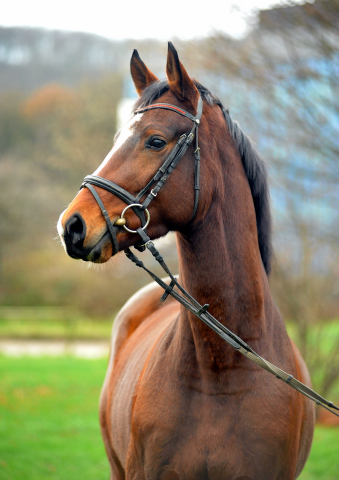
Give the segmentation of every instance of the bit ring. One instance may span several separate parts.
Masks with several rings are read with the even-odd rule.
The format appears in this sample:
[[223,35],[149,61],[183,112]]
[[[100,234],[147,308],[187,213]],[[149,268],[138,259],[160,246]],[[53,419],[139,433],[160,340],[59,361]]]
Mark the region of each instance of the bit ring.
[[[123,219],[124,219],[124,215],[127,210],[132,207],[142,207],[142,205],[137,203],[135,204],[131,204],[126,207],[122,212],[120,218]],[[145,224],[142,228],[142,230],[145,230],[147,227],[149,223],[150,219],[150,214],[147,208],[143,211],[145,211],[147,219]],[[131,233],[137,233],[137,230],[133,230],[128,228],[126,225],[122,225],[125,230]]]

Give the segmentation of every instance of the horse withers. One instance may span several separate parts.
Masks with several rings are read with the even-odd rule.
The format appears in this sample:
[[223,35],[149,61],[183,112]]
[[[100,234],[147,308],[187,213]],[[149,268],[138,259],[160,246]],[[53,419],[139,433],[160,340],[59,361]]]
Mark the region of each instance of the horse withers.
[[[119,133],[111,151],[60,217],[58,230],[67,253],[73,258],[99,263],[107,262],[112,255],[134,246],[141,248],[140,234],[147,229],[148,238],[155,239],[175,230],[177,238],[180,283],[201,304],[210,304],[209,312],[270,362],[275,363],[309,386],[308,370],[297,349],[288,336],[283,321],[271,296],[267,277],[270,269],[271,243],[270,212],[266,168],[250,141],[210,92],[188,76],[173,45],[169,43],[166,81],[159,81],[134,50],[131,61],[131,73],[139,98],[130,121]],[[111,480],[147,480],[293,480],[300,474],[310,451],[314,426],[313,403],[262,370],[232,348],[190,312],[170,297],[161,303],[162,289],[154,283],[138,291],[120,311],[114,323],[110,359],[100,401],[100,425],[111,469]],[[181,157],[168,167],[179,150]]]

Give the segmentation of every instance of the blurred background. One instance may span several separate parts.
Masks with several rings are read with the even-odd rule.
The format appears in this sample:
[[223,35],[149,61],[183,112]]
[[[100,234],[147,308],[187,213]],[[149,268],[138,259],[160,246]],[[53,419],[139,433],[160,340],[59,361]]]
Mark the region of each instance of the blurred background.
[[[98,1],[94,4],[61,1],[53,7],[35,0],[28,4],[14,1],[1,12],[0,25],[0,349],[5,355],[0,358],[0,407],[5,420],[3,445],[0,439],[0,479],[28,478],[79,478],[75,470],[61,472],[57,461],[50,459],[61,430],[53,430],[62,420],[37,413],[47,403],[54,412],[53,400],[62,404],[63,392],[83,389],[93,369],[93,381],[84,395],[93,395],[94,414],[105,367],[110,331],[115,314],[128,298],[150,280],[121,255],[99,268],[68,258],[56,236],[56,223],[60,214],[74,197],[85,175],[93,172],[111,148],[114,135],[128,117],[136,96],[129,72],[129,62],[133,49],[137,48],[146,65],[160,78],[164,78],[168,39],[173,41],[182,62],[190,74],[217,95],[243,129],[254,141],[269,167],[274,228],[275,257],[270,281],[274,297],[286,321],[287,326],[308,364],[315,389],[333,400],[339,401],[339,162],[339,0],[275,4],[266,0],[225,5],[213,0],[203,12],[190,3],[186,6],[174,1],[167,7],[154,2],[129,2],[124,6]],[[85,444],[79,448],[79,470],[82,478],[107,478],[108,471],[95,418],[92,426],[98,451],[88,444],[89,425],[81,424],[84,414],[80,413],[76,425],[65,427],[67,441],[82,438]],[[326,469],[320,468],[323,451],[339,439],[337,430],[318,429],[316,440],[320,446],[312,465],[301,479],[336,478],[339,465],[336,453],[326,460]],[[176,250],[174,236],[169,236],[158,245],[172,268],[176,270]],[[54,360],[14,356],[39,352],[39,345],[45,345],[44,355],[62,355]],[[46,431],[53,432],[50,448],[46,450],[38,443]],[[83,474],[83,451],[93,452],[93,461]],[[34,453],[29,454],[19,438],[36,443]],[[75,465],[67,446],[60,457]],[[319,412],[320,422],[333,424],[332,417]],[[82,402],[65,405],[65,410],[74,413]],[[73,357],[81,350],[84,356],[100,357],[91,361]],[[25,407],[33,419],[36,414],[37,424],[28,426]],[[19,425],[27,427],[27,437],[17,431]],[[24,460],[17,463],[18,451]]]

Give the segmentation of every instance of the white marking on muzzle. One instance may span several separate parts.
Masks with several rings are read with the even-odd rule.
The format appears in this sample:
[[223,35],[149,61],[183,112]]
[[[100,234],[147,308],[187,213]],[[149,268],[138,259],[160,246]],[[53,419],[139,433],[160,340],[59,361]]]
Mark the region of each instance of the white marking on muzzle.
[[62,218],[64,214],[67,209],[65,209],[61,214],[58,221],[57,226],[57,230],[62,244],[66,252],[66,246],[64,240],[64,229],[62,225]]
[[127,123],[120,131],[117,136],[114,146],[105,158],[101,165],[96,169],[93,175],[99,175],[100,177],[100,172],[109,161],[112,157],[114,153],[118,151],[125,143],[128,139],[128,138],[132,136],[134,132],[134,127],[137,122],[139,122],[143,114],[139,114],[137,115],[133,115]]

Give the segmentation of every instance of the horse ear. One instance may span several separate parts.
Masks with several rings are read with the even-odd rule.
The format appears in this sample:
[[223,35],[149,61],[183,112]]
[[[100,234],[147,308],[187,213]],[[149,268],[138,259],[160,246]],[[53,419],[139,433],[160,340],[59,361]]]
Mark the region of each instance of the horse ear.
[[136,49],[134,49],[131,59],[130,67],[131,71],[131,75],[137,91],[140,96],[144,89],[151,84],[159,80],[150,70],[149,70],[141,59]]
[[179,58],[176,50],[171,42],[168,42],[168,50],[167,65],[166,70],[170,88],[172,92],[179,100],[183,100],[188,99],[191,103],[194,108],[197,109],[198,101],[199,97],[199,93],[196,87],[193,82],[188,75],[185,69],[179,60]]

